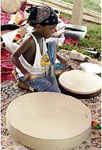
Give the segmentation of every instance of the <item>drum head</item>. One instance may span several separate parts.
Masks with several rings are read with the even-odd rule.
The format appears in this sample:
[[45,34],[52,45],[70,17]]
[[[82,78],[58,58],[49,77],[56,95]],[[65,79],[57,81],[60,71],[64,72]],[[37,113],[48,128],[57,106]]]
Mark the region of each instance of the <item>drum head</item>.
[[21,0],[3,0],[1,4],[2,10],[8,13],[14,13],[18,11],[21,7],[23,1]]
[[102,72],[102,65],[89,63],[87,62],[83,63],[81,63],[80,66],[82,70],[87,72],[97,74],[101,74]]
[[36,92],[38,93],[33,93],[24,95],[17,98],[10,104],[7,110],[6,119],[7,123],[7,127],[12,136],[21,143],[37,150],[48,150],[48,149],[52,150],[52,149],[56,150],[56,147],[68,148],[72,148],[72,147],[77,145],[89,136],[89,132],[90,128],[89,127],[91,123],[91,115],[89,109],[82,103],[78,100],[69,96],[63,94],[51,92]]
[[101,89],[102,85],[102,81],[100,77],[96,75],[91,74],[83,71],[77,70],[70,70],[72,71],[67,71],[61,74],[59,78],[59,82],[62,86],[64,88],[70,92],[77,94],[92,94],[97,92]]

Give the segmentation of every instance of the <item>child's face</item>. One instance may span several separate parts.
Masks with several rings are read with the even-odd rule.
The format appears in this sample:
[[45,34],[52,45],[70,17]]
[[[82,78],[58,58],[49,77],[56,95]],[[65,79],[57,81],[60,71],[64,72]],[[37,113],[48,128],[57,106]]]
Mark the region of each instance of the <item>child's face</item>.
[[38,32],[39,32],[46,38],[48,38],[52,36],[52,35],[55,31],[56,27],[56,25],[51,25],[41,26],[41,25],[37,28]]

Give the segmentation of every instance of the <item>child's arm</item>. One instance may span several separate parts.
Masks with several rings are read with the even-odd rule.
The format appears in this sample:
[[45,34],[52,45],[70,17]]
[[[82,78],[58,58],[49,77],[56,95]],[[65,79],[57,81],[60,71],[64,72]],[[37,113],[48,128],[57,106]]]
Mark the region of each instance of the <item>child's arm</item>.
[[25,41],[24,42],[13,55],[12,57],[12,61],[15,66],[19,69],[20,69],[20,70],[24,75],[29,73],[28,72],[25,68],[24,68],[19,59],[19,58],[25,51],[30,49],[31,45],[30,43],[31,43],[32,38],[30,37]]

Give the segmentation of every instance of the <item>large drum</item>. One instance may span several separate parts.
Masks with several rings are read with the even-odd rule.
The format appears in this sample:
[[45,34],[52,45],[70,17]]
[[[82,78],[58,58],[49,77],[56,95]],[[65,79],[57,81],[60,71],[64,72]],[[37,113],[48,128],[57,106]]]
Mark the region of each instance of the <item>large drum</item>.
[[89,109],[82,103],[74,98],[73,97],[58,93],[50,92],[37,92],[35,93],[27,94],[19,97],[14,100],[8,107],[6,117],[7,127],[9,131],[9,132],[14,138],[16,140],[22,144],[23,144],[33,149],[38,150],[61,150],[63,149],[68,150],[79,145],[90,136],[91,115]]
[[93,94],[101,90],[102,86],[102,80],[98,75],[90,74],[90,73],[78,70],[70,70],[72,71],[67,71],[61,74],[59,78],[59,82],[63,88],[70,92],[74,93],[75,94]]

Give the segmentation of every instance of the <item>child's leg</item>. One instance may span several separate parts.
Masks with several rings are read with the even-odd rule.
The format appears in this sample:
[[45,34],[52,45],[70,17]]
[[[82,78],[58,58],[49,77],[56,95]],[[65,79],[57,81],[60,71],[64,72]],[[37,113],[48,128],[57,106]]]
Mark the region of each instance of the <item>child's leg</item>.
[[51,92],[56,92],[60,93],[61,91],[59,88],[56,78],[53,76],[49,76],[48,75],[47,80],[50,81],[51,85],[48,90]]
[[[41,77],[39,78],[35,79],[37,80],[31,81],[25,81],[25,84],[28,85],[29,89],[32,91],[45,92],[45,91],[50,92],[60,92],[60,90],[56,82],[54,82],[54,78],[53,77],[49,77],[45,78],[46,77]],[[22,80],[23,80],[23,78],[19,79]]]

